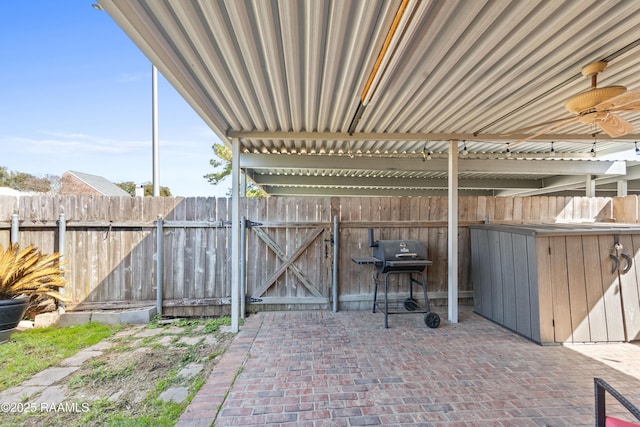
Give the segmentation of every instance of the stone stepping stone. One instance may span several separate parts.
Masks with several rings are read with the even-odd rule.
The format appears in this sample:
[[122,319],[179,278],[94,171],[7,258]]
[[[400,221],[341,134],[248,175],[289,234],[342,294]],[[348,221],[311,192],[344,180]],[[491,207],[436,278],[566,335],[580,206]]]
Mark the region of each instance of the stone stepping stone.
[[77,366],[73,366],[71,367],[56,367],[48,368],[44,370],[37,374],[29,380],[22,383],[22,385],[27,386],[49,386],[54,384],[58,381],[74,372],[80,368]]
[[190,378],[196,375],[201,371],[203,370],[203,365],[198,363],[192,362],[185,366],[178,374],[179,377],[188,378]]
[[173,387],[166,390],[159,395],[159,399],[165,402],[172,401],[178,403],[184,402],[187,398],[189,394],[189,390],[185,387]]
[[86,361],[95,357],[102,355],[104,353],[101,351],[91,351],[83,350],[68,358],[60,361],[60,366],[79,366]]

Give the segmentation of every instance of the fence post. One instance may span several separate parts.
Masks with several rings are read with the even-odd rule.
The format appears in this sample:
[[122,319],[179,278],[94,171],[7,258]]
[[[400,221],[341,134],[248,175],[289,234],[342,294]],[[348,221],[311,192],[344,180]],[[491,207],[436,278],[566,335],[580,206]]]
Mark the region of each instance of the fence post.
[[162,316],[163,285],[163,217],[159,214],[156,221],[157,233],[156,263],[156,294],[157,316]]
[[[64,213],[60,213],[59,216],[57,226],[58,224],[58,251],[60,254],[60,262],[59,269],[63,271],[64,267],[63,262],[64,262],[66,241],[66,222]],[[64,301],[58,301],[58,310],[64,313],[65,307]],[[65,292],[65,288],[60,288],[59,291],[63,296]]]
[[18,244],[19,224],[18,218],[18,214],[12,214],[11,217],[11,222],[10,239],[11,245],[13,245]]

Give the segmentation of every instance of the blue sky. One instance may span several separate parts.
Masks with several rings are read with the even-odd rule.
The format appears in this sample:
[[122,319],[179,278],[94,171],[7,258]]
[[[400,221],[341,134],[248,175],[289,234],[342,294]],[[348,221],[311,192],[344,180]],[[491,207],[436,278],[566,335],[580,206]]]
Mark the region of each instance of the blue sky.
[[[152,182],[151,107],[151,63],[106,13],[92,8],[92,0],[0,1],[0,50],[2,57],[0,73],[0,165],[12,171],[26,172],[37,176],[62,175],[67,169],[102,176],[114,182],[131,181],[138,183]],[[208,161],[214,156],[211,146],[219,140],[203,121],[186,103],[160,73],[158,83],[159,163],[160,185],[168,187],[174,196],[224,196],[229,184],[213,187],[202,176],[213,171]]]

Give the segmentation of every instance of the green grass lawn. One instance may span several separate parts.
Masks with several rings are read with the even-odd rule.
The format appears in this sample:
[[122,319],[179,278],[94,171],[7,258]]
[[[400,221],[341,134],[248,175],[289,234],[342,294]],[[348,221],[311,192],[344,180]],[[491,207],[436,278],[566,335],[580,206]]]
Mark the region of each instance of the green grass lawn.
[[119,330],[120,326],[110,326],[94,322],[85,324],[62,328],[54,326],[43,328],[36,328],[14,332],[11,336],[10,340],[0,345],[0,363],[3,369],[0,370],[0,391],[19,384],[39,372],[49,367],[57,364],[62,360],[73,355],[82,349],[97,343]]

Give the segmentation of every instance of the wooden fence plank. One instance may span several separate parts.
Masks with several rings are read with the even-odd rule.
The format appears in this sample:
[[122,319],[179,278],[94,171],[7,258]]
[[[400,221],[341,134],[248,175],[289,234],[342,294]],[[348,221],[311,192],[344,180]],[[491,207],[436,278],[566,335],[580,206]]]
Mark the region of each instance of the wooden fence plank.
[[[182,198],[74,196],[0,197],[0,244],[9,240],[10,214],[15,211],[19,214],[21,226],[19,240],[22,245],[33,243],[48,251],[56,250],[57,232],[55,223],[60,213],[64,211],[67,222],[67,256],[71,264],[67,275],[70,281],[69,292],[77,302],[146,301],[155,299],[155,221],[158,214],[163,215],[166,221],[188,221],[229,220],[228,198]],[[331,233],[332,214],[338,214],[340,222],[339,282],[341,302],[345,307],[370,309],[369,303],[351,295],[369,295],[372,291],[371,269],[354,266],[351,255],[365,256],[371,253],[367,240],[367,228],[374,227],[377,239],[418,239],[424,242],[433,265],[427,269],[428,292],[447,293],[447,197],[374,197],[368,198],[346,197],[292,198],[273,197],[266,199],[242,199],[243,214],[251,220],[278,225],[267,229],[274,232],[274,239],[288,254],[295,252],[311,228],[322,227],[322,233],[295,262],[325,298],[331,290],[331,244],[325,241]],[[490,221],[499,223],[612,220],[630,222],[638,222],[637,196],[608,198],[538,197],[463,197],[459,201],[459,279],[461,292],[472,291],[468,224],[483,222],[487,215]],[[164,296],[170,301],[193,301],[210,298],[229,298],[231,293],[229,234],[227,226],[216,228],[164,228]],[[247,291],[251,295],[282,263],[249,228],[247,232]],[[269,297],[302,298],[309,294],[289,267],[267,293]],[[125,228],[106,229],[109,221],[125,224]],[[306,227],[291,225],[291,221],[317,223]],[[605,306],[608,322],[614,307]],[[606,293],[605,300],[610,304],[615,295]],[[86,227],[91,222],[95,222],[96,227]]]

